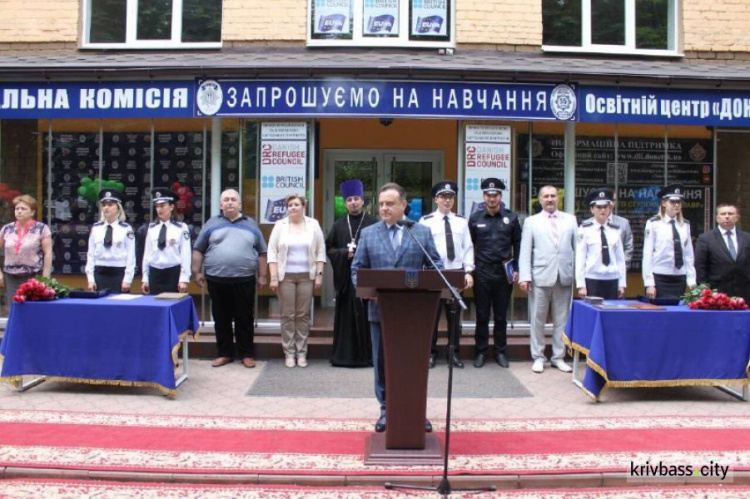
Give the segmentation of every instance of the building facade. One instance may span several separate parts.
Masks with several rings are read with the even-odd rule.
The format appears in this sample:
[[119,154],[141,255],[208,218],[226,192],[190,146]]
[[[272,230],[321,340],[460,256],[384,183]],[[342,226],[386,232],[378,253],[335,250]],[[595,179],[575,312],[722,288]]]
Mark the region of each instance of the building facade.
[[[407,187],[413,219],[433,210],[429,187],[442,178],[455,179],[461,188],[458,212],[467,215],[481,203],[480,180],[492,175],[506,179],[505,204],[516,212],[532,213],[537,190],[547,183],[561,187],[564,210],[584,216],[582,201],[591,188],[608,185],[618,188],[618,212],[632,221],[636,251],[629,279],[629,295],[641,294],[640,253],[643,227],[659,206],[654,193],[666,183],[679,181],[687,185],[685,211],[696,235],[713,226],[713,207],[720,202],[736,203],[746,221],[745,199],[750,190],[745,163],[750,142],[750,5],[741,0],[613,0],[605,3],[588,0],[340,0],[177,0],[147,3],[136,0],[5,0],[0,7],[0,207],[3,223],[12,220],[11,199],[22,192],[44,201],[38,217],[52,226],[55,237],[54,276],[76,287],[83,286],[87,235],[96,217],[95,195],[100,183],[124,189],[129,222],[136,227],[152,219],[149,187],[167,185],[180,194],[177,210],[196,235],[205,220],[218,211],[218,193],[229,186],[241,190],[244,212],[258,219],[267,237],[275,220],[284,215],[281,200],[287,193],[304,191],[325,232],[345,210],[337,185],[348,178],[362,178],[373,213],[378,185],[393,180]],[[260,294],[258,318],[272,323],[277,313],[275,299],[266,289]],[[330,281],[316,300],[316,310],[333,306]],[[517,292],[513,317],[526,320],[525,296]],[[211,320],[204,295],[203,319]]]

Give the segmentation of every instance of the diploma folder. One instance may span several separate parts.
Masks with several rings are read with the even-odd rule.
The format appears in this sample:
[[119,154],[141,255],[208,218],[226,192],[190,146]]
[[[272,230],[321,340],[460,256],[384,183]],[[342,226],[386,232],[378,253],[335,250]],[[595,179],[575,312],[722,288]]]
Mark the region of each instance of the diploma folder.
[[508,260],[502,263],[505,271],[506,276],[508,284],[513,284],[513,277],[515,270],[514,263],[513,265],[513,260]]
[[100,290],[94,291],[85,290],[81,289],[74,289],[70,291],[68,296],[71,298],[84,298],[88,299],[101,298],[107,296],[109,293],[109,289],[105,288]]
[[179,300],[188,296],[189,296],[188,293],[168,292],[164,292],[155,296],[156,299],[175,300]]

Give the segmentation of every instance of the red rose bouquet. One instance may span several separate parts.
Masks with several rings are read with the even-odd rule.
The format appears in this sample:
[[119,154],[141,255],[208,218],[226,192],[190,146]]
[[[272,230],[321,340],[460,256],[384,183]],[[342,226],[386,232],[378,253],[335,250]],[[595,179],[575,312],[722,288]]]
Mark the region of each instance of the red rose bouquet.
[[695,310],[699,309],[706,310],[747,310],[748,306],[743,298],[735,297],[729,297],[726,293],[721,293],[711,289],[706,285],[702,285],[688,293],[689,299],[686,294],[685,300],[689,308]]
[[29,301],[47,301],[67,296],[69,293],[69,289],[54,279],[50,279],[42,277],[34,277],[20,285],[13,299],[15,302],[22,303]]

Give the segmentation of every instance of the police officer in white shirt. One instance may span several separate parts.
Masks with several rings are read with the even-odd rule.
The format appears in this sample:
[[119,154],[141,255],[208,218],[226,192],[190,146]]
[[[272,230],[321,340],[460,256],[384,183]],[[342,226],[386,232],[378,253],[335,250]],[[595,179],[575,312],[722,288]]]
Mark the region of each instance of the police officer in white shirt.
[[85,270],[88,283],[88,289],[92,291],[107,289],[112,293],[122,292],[129,293],[134,275],[135,263],[135,248],[134,233],[130,225],[125,222],[126,217],[122,206],[123,194],[119,191],[112,189],[104,189],[99,192],[101,220],[93,225],[90,233],[86,265]]
[[146,237],[144,253],[142,264],[142,289],[143,293],[155,295],[164,292],[186,292],[191,274],[191,265],[192,251],[189,231],[186,224],[173,220],[173,214],[175,203],[178,198],[176,194],[165,188],[156,188],[151,191],[157,215],[157,220],[150,224]]
[[[466,272],[464,290],[473,287],[474,254],[473,244],[468,227],[467,220],[461,216],[453,213],[458,187],[455,182],[448,180],[443,180],[434,185],[431,192],[437,206],[436,211],[422,217],[419,222],[429,227],[436,245],[437,250],[447,270],[462,269]],[[455,348],[453,358],[447,360],[457,367],[463,368],[464,364],[460,359],[459,351],[460,335],[460,320],[457,328],[453,322],[447,302],[445,307],[449,334],[453,334],[453,341]],[[430,360],[430,367],[434,367],[438,351],[437,346],[437,332],[440,313],[439,311],[433,336]]]
[[576,280],[579,297],[595,296],[610,300],[624,297],[626,282],[626,261],[620,229],[615,223],[608,221],[612,208],[612,191],[605,188],[591,190],[586,198],[586,204],[590,205],[590,210],[594,217],[582,223],[578,231],[576,251]]
[[694,255],[689,221],[683,219],[681,209],[685,190],[682,184],[670,184],[659,191],[656,196],[661,199],[659,213],[646,223],[644,237],[642,268],[643,279],[647,297],[679,297],[684,294],[686,286],[693,288],[696,284],[696,273],[694,265]]

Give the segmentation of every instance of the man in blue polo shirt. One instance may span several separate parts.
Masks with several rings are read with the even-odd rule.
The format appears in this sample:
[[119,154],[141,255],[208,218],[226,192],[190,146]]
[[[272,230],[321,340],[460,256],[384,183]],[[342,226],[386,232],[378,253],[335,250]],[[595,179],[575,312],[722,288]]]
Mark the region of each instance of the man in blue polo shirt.
[[222,213],[210,219],[203,227],[193,247],[192,268],[194,281],[202,287],[204,282],[204,276],[201,270],[205,264],[205,276],[211,301],[218,356],[212,363],[212,367],[220,367],[232,362],[234,357],[233,334],[233,323],[238,352],[244,366],[248,368],[254,367],[254,310],[255,288],[265,286],[267,279],[266,242],[257,223],[251,218],[242,214],[240,196],[236,190],[229,189],[221,193],[220,204]]

